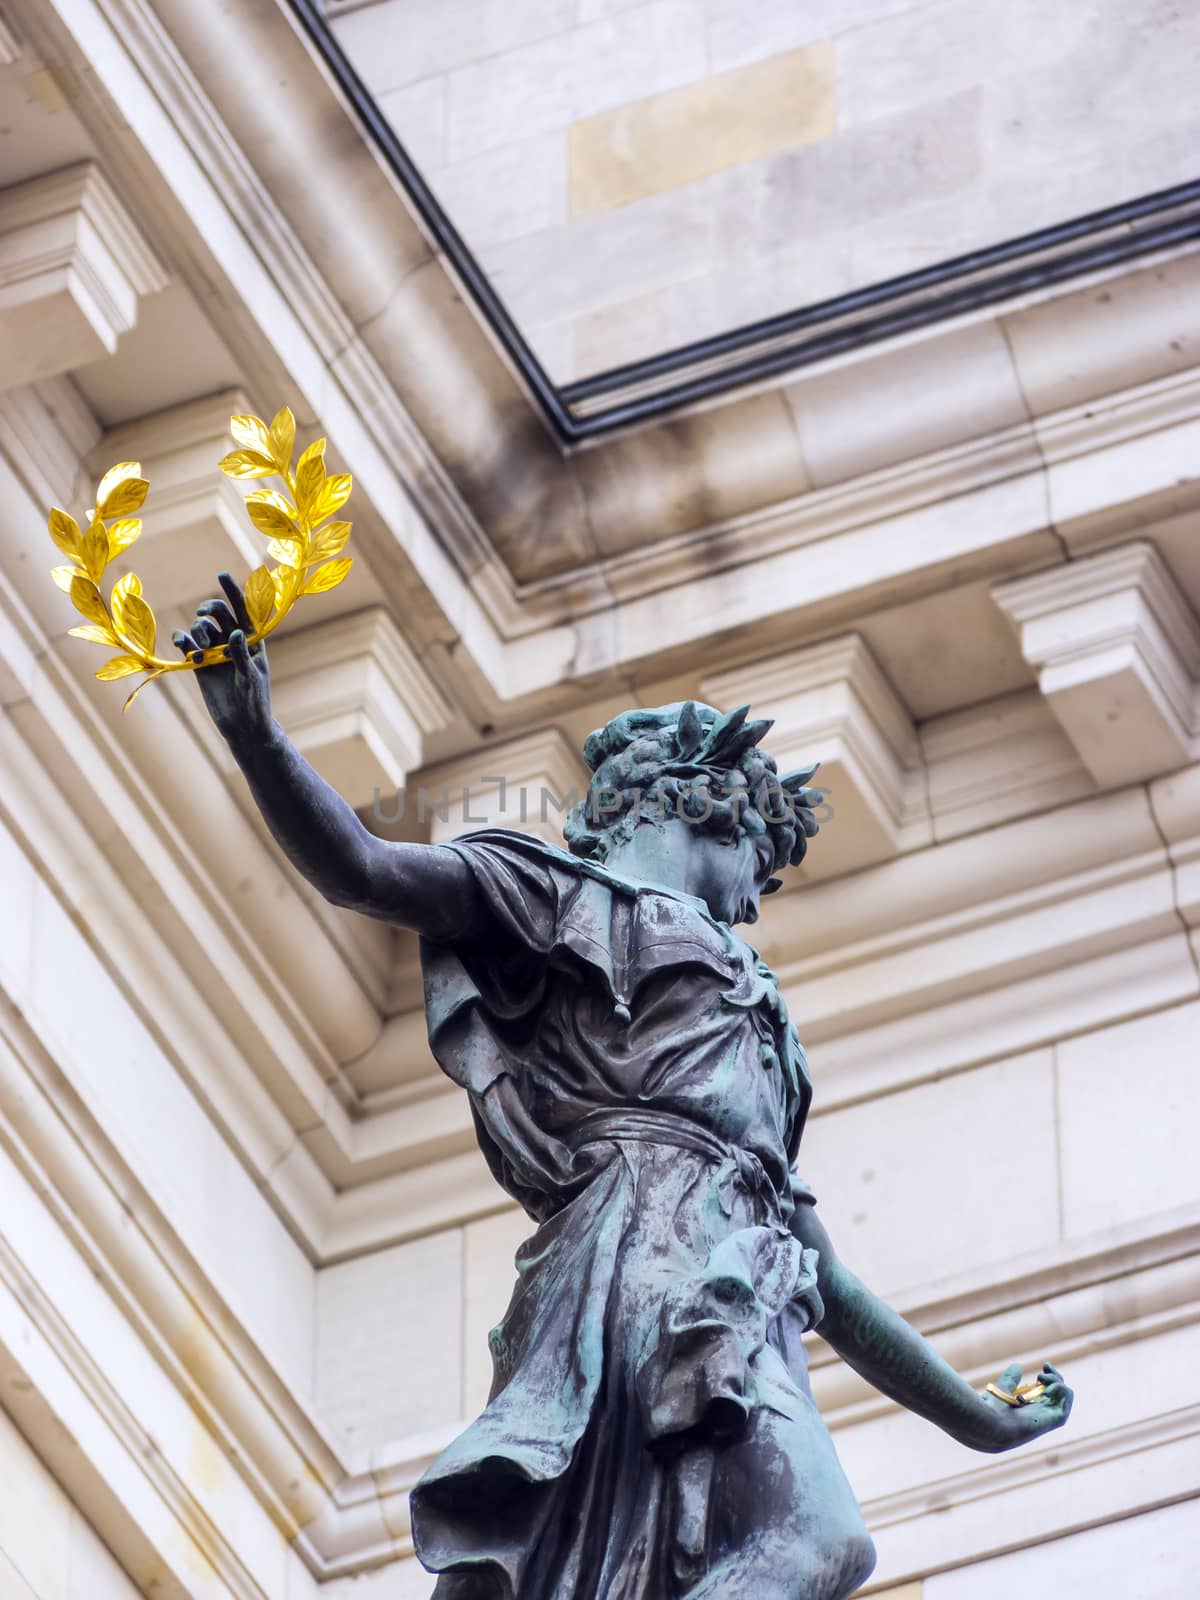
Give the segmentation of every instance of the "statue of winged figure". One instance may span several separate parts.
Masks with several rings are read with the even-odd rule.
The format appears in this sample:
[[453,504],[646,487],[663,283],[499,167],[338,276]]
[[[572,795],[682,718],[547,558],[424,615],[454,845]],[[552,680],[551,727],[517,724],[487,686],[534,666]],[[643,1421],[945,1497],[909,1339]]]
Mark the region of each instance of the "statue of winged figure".
[[813,1328],[876,1389],[978,1451],[1007,1451],[1065,1423],[1073,1395],[1052,1365],[1024,1386],[1016,1364],[978,1392],[842,1262],[820,1219],[817,1198],[794,1170],[813,1090],[806,1058],[772,972],[741,932],[817,832],[812,771],[781,775],[762,745],[771,723],[692,702],[624,711],[586,740],[589,791],[567,820],[565,850],[512,830],[486,829],[438,846],[380,840],[304,760],[271,715],[266,651],[246,644],[250,620],[238,585],[222,573],[224,597],[205,602],[189,632],[174,637],[185,654],[222,648],[230,659],[198,674],[200,689],[272,833],[294,866],[329,900],[420,935],[429,1041],[440,1068],[468,1094],[480,1147],[498,1183],[527,1212],[535,1231],[518,1252],[512,1301],[491,1339],[494,1378],[487,1408],[428,1470],[411,1495],[415,1546],[444,1600],[845,1600],[874,1570],[874,1546],[811,1394],[802,1335]]

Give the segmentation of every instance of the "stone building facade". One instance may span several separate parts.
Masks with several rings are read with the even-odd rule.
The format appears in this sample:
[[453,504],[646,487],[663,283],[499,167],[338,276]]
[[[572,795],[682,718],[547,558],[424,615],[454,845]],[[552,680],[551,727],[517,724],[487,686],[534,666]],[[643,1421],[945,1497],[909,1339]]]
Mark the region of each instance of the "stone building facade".
[[[781,759],[821,759],[832,811],[807,863],[756,929],[808,1047],[818,1091],[802,1162],[845,1258],[980,1385],[1010,1359],[1057,1361],[1079,1394],[1069,1429],[1011,1457],[976,1456],[879,1398],[814,1342],[814,1386],[881,1553],[868,1593],[904,1600],[1187,1600],[1200,1534],[1200,1194],[1200,260],[1194,99],[1200,15],[1168,0],[805,0],[329,0],[23,0],[0,0],[0,1481],[0,1596],[31,1600],[425,1600],[431,1584],[412,1558],[407,1489],[487,1393],[487,1345],[525,1228],[481,1165],[461,1095],[438,1077],[425,1044],[414,941],[321,903],[274,850],[189,681],[154,684],[126,716],[48,575],[47,506],[81,510],[101,469],[136,456],[153,484],[136,563],[164,635],[261,548],[217,466],[231,412],[290,406],[356,481],[353,577],[297,614],[271,652],[277,713],[305,752],[388,837],[442,839],[483,819],[553,834],[585,734],[622,706],[697,697],[774,717]],[[400,135],[549,376],[545,388],[389,156],[371,104]],[[596,387],[595,374],[821,300],[823,316]]]

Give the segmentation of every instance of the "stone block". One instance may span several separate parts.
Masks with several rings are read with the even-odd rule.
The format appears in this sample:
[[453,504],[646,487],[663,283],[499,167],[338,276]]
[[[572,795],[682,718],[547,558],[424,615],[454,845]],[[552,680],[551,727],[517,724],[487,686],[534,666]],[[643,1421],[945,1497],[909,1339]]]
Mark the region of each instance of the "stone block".
[[576,0],[446,0],[383,0],[379,3],[342,11],[330,5],[331,23],[338,40],[371,90],[377,94],[509,51],[571,28]]
[[521,140],[440,169],[433,178],[437,196],[460,231],[475,250],[552,228],[566,221],[566,141],[563,133],[555,132]]
[[987,82],[1008,71],[1028,70],[1042,62],[1066,55],[1086,39],[1090,22],[1086,7],[1046,8],[1033,0],[1012,0],[1001,6],[993,0],[935,0],[935,4],[914,6],[848,31],[838,39],[839,95],[842,125],[848,127],[901,110],[925,107],[964,88]]
[[680,187],[729,167],[746,164],[777,152],[828,138],[837,129],[833,47],[823,40],[751,65],[619,107],[571,126],[569,133],[571,213],[577,217],[604,211],[657,192]]
[[423,79],[389,91],[379,97],[379,107],[417,165],[425,171],[440,167],[446,160],[446,80],[444,76]]
[[1200,323],[1200,258],[1193,253],[1004,314],[1001,322],[1031,413],[1043,416],[1195,366],[1197,355],[1195,329]]
[[1134,1595],[1150,1600],[1181,1600],[1194,1584],[1197,1541],[1200,1537],[1200,1502],[1192,1499],[1134,1516],[1113,1520],[1068,1537],[1032,1544],[984,1562],[967,1564],[933,1576],[925,1582],[925,1600],[1009,1600],[1018,1595],[1024,1600],[1131,1600]]
[[557,34],[454,71],[450,79],[449,118],[449,155],[453,162],[540,132],[560,128],[611,107],[701,79],[706,71],[702,0],[654,0],[636,10]]
[[1061,1042],[1056,1047],[1061,1130],[1064,1225],[1067,1234],[1090,1232],[1187,1204],[1195,1199],[1194,1132],[1200,1112],[1200,1005],[1192,1002]]
[[806,465],[817,487],[835,483],[1021,424],[1027,416],[1009,351],[996,325],[986,322],[963,327],[948,334],[872,354],[795,381],[786,391],[797,418]]
[[457,1420],[461,1395],[462,1309],[462,1230],[452,1229],[322,1269],[317,1278],[316,1399],[321,1416],[357,1450],[367,1450]]
[[762,5],[761,0],[708,0],[708,39],[712,70],[718,73],[866,25],[913,8],[919,0],[804,0],[803,4]]
[[[806,1133],[797,1167],[817,1192],[821,1214],[840,1254],[879,1294],[923,1286],[966,1269],[1008,1260],[1038,1238],[1057,1234],[1057,1169],[1052,1052],[1043,1049],[813,1118]],[[1020,1124],[1022,1181],[1014,1185],[1012,1138],[1015,1117]],[[821,1051],[812,1050],[818,1085],[821,1078]]]

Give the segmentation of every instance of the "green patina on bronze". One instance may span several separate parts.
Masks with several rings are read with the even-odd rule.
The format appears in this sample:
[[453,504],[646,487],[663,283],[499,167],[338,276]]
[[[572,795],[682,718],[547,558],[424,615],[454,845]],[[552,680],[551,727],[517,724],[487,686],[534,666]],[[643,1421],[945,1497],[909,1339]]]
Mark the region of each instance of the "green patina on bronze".
[[199,686],[275,837],[294,864],[331,900],[420,933],[430,1042],[442,1070],[468,1093],[480,1146],[497,1180],[537,1225],[517,1257],[517,1288],[491,1343],[495,1379],[486,1411],[431,1467],[411,1496],[415,1543],[444,1600],[844,1600],[871,1574],[874,1549],[810,1393],[802,1334],[813,1327],[874,1386],[976,1450],[1005,1451],[1065,1422],[1072,1395],[1052,1366],[1018,1403],[1019,1367],[979,1394],[841,1263],[820,1221],[813,1193],[793,1172],[812,1092],[806,1059],[771,971],[738,932],[817,832],[808,772],[780,776],[760,744],[770,725],[694,703],[628,711],[591,736],[584,750],[594,781],[567,824],[568,852],[498,828],[441,847],[382,842],[301,758],[270,715],[266,654],[247,650],[241,593],[222,575],[227,600],[207,602],[181,649],[229,645],[233,664],[201,673]]

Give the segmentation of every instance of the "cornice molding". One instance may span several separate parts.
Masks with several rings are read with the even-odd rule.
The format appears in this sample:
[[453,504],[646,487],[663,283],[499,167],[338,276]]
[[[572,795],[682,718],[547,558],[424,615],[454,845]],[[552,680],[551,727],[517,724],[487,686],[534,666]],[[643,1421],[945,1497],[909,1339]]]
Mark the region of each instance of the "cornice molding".
[[[686,483],[660,471],[654,427],[564,460],[530,424],[529,409],[465,312],[450,305],[442,273],[397,196],[382,192],[367,151],[349,157],[378,206],[364,220],[364,250],[327,259],[305,218],[319,208],[312,186],[272,180],[273,201],[237,147],[265,151],[271,141],[250,137],[255,120],[273,117],[271,99],[216,80],[213,40],[181,0],[156,0],[176,35],[173,43],[145,0],[100,0],[119,35],[172,84],[170,130],[157,118],[136,130],[144,150],[182,170],[218,172],[223,192],[188,195],[209,242],[186,240],[188,252],[224,250],[219,270],[244,297],[233,313],[242,346],[250,318],[262,327],[249,333],[260,366],[288,362],[375,503],[418,568],[451,628],[464,627],[472,646],[457,657],[473,688],[493,709],[518,701],[544,706],[578,677],[639,666],[671,668],[671,655],[710,629],[731,596],[730,570],[740,566],[729,627],[761,625],[766,643],[842,625],[879,582],[920,592],[974,561],[993,578],[1056,551],[1046,520],[1045,442],[1027,427],[1009,442],[1023,462],[1022,491],[993,463],[994,500],[957,507],[962,521],[979,520],[970,537],[953,540],[944,528],[946,483],[923,488],[919,524],[893,519],[872,539],[870,504],[839,506],[841,545],[802,561],[768,553],[776,536],[789,557],[799,554],[797,540],[829,540],[821,514],[834,508],[779,468],[775,396],[756,392],[671,422],[671,436],[699,477]],[[112,70],[79,105],[103,143],[105,99],[133,89],[133,61],[122,57],[88,0],[54,0],[39,10],[39,44],[97,48]],[[297,68],[290,104],[303,123],[307,104],[328,108],[331,94],[273,0],[223,15],[222,27],[247,29],[248,60],[271,39]],[[539,555],[523,586],[506,577],[492,551],[512,551],[531,527],[561,533],[564,558],[552,572]],[[409,264],[393,305],[385,308],[365,274],[379,270],[387,230]],[[1054,299],[1077,313],[1061,339],[1063,359],[1078,365],[1088,289]],[[411,604],[383,542],[375,549],[398,616]],[[459,484],[457,512],[420,498],[448,474]],[[253,259],[218,218],[255,217]],[[439,533],[433,542],[415,528],[403,473]],[[866,485],[893,497],[901,479],[885,471],[845,487],[851,499]],[[707,528],[690,527],[700,502],[727,508]],[[347,334],[347,322],[372,331],[373,351],[365,354]],[[1122,279],[1148,295],[1161,287],[1148,269]],[[1192,272],[1195,258],[1177,252],[1167,271]],[[499,451],[508,464],[499,476],[486,470]],[[869,390],[870,358],[853,358]],[[830,573],[855,574],[841,595]],[[339,201],[358,189],[339,173]],[[1119,513],[1132,526],[1139,511],[1131,501]],[[917,545],[938,555],[913,567]],[[413,326],[424,330],[420,353],[410,347]],[[275,286],[268,295],[262,275],[269,258]],[[426,454],[418,461],[411,451],[423,431]],[[712,493],[696,498],[700,478]]]

